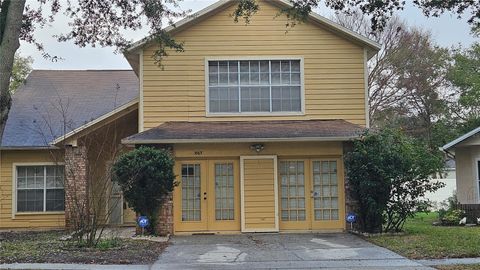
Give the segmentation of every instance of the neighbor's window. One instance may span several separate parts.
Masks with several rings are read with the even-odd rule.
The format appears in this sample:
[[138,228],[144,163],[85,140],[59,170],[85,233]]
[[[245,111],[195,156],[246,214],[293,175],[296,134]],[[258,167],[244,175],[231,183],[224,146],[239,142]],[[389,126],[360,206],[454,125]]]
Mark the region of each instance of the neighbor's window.
[[16,166],[16,188],[17,192],[16,196],[17,204],[17,212],[37,212],[60,211],[64,211],[64,170],[63,166]]
[[301,112],[301,75],[300,60],[250,60],[246,61],[208,61],[209,99],[209,113],[232,113],[255,112],[265,113],[276,112]]

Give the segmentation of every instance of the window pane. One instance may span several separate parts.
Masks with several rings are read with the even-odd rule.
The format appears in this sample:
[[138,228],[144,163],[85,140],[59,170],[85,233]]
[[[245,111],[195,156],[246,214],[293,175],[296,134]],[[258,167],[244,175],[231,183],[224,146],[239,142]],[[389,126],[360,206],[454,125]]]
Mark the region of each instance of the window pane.
[[210,102],[210,112],[238,112],[238,87],[210,87],[210,92],[209,96]]
[[200,186],[201,182],[200,177],[200,164],[182,164],[182,180],[181,184],[182,192],[182,221],[200,221],[200,207],[201,193]]
[[267,87],[241,87],[241,112],[266,112],[270,111],[270,107],[269,88]]
[[272,86],[272,111],[301,111],[301,98],[300,100],[301,91],[300,86],[296,87],[288,87]]
[[33,190],[18,190],[17,193],[17,211],[20,212],[39,212],[43,211],[43,189],[38,189],[40,190],[31,189]]
[[46,211],[63,211],[64,209],[64,190],[62,189],[47,189],[46,194]]
[[314,199],[315,217],[316,220],[339,220],[339,212],[338,183],[336,170],[337,166],[336,161],[313,161],[313,175],[314,179],[313,184],[313,189],[315,193]]
[[292,60],[291,63],[291,71],[294,72],[300,72],[300,61],[298,60]]
[[[300,60],[246,60],[244,61],[209,61],[209,104],[210,112],[292,112],[301,111],[301,83]],[[240,90],[241,95],[241,99],[239,103],[238,96]],[[234,93],[230,93],[228,89],[234,90]],[[272,97],[270,97],[270,87],[272,91]],[[223,90],[228,95],[222,95]],[[218,86],[224,86],[220,89]]]
[[287,221],[301,221],[305,220],[305,209],[304,178],[304,166],[303,161],[281,161],[279,170],[281,191],[280,196],[282,200],[281,206],[282,212],[288,213],[288,215],[282,215],[282,220]]
[[233,220],[234,205],[233,200],[234,202],[233,169],[233,163],[220,163],[215,165],[215,194],[216,202],[215,206],[216,220]]

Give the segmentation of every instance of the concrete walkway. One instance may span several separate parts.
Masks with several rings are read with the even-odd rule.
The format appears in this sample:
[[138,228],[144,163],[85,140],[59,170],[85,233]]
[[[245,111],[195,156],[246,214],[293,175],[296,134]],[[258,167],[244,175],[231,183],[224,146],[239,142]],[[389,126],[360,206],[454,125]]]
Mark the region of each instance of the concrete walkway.
[[178,269],[433,269],[405,258],[393,252],[369,243],[353,235],[347,234],[243,234],[237,235],[177,236],[172,238],[172,243],[160,257],[157,263],[153,265],[151,269],[167,269],[171,270]]
[[89,265],[67,264],[18,264],[0,265],[0,269],[66,269],[77,270],[90,269],[111,270],[115,269],[136,270],[143,270],[150,269],[159,270],[166,269],[170,270],[181,269],[271,269],[362,269],[381,270],[379,269],[420,270],[433,269],[418,262],[407,259],[393,252],[369,243],[353,235],[347,234],[243,234],[241,235],[214,235],[176,236],[171,239],[172,243],[153,265]]

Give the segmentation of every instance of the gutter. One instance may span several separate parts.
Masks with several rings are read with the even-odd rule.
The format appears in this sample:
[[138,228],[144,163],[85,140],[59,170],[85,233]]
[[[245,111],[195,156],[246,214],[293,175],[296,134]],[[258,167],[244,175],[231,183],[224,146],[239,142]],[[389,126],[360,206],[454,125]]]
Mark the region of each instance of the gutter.
[[43,150],[56,149],[60,149],[59,147],[51,145],[52,146],[8,146],[0,147],[0,151],[11,150]]

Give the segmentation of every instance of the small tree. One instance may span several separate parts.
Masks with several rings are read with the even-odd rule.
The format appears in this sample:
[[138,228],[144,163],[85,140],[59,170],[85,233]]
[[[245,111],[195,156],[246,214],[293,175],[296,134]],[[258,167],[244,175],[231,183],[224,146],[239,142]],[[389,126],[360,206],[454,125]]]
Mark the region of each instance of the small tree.
[[428,147],[394,130],[386,130],[376,133],[366,132],[361,138],[355,141],[353,151],[346,156],[347,175],[352,186],[353,195],[358,200],[362,230],[369,232],[379,232],[383,229],[388,232],[402,231],[406,218],[413,216],[418,205],[429,202],[424,198],[426,192],[433,192],[444,186],[442,182],[431,182],[431,176],[443,169],[443,160],[441,155],[429,151]]
[[150,220],[151,225],[148,229],[150,233],[155,234],[155,230],[158,212],[166,195],[173,191],[175,183],[175,175],[173,170],[174,164],[174,159],[168,150],[160,150],[148,147],[141,147],[123,155],[117,160],[113,166],[114,181],[117,181],[121,188],[125,199],[132,208],[138,213],[142,215],[146,215]]

